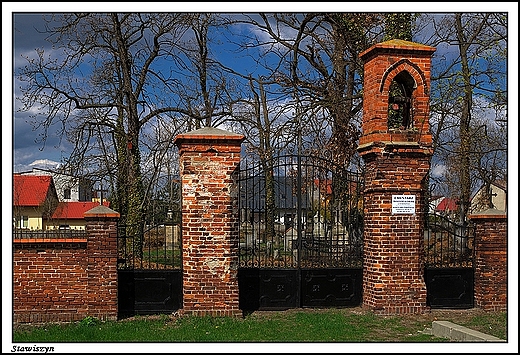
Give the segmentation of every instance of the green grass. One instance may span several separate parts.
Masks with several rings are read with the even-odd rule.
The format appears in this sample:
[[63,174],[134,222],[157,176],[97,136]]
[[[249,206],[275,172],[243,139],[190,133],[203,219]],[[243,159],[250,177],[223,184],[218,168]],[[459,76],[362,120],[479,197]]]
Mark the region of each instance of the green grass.
[[[195,342],[204,343],[227,342],[394,342],[447,342],[448,340],[422,333],[427,327],[431,327],[431,321],[420,317],[382,316],[367,312],[353,311],[346,309],[308,310],[297,309],[284,312],[255,312],[242,318],[224,317],[198,317],[190,316],[176,317],[164,315],[156,316],[138,316],[126,320],[102,322],[89,316],[80,322],[59,325],[25,326],[17,326],[13,333],[13,341],[23,343],[49,342],[53,343],[70,342]],[[456,320],[463,320],[455,315],[444,319],[481,331],[488,329],[485,333],[506,339],[507,312],[480,314],[467,318],[462,322]]]

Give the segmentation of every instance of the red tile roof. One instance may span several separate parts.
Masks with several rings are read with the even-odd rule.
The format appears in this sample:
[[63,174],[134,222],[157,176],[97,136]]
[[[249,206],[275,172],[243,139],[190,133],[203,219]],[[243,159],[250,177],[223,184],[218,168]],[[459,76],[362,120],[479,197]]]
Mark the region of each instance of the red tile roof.
[[314,179],[314,183],[316,187],[320,190],[321,193],[326,193],[324,194],[331,195],[332,193],[332,180],[328,179],[323,179],[325,180],[319,179]]
[[457,209],[457,201],[458,200],[445,197],[437,206],[435,209],[437,211],[456,211]]
[[48,194],[49,190],[53,185],[51,175],[45,175],[37,176],[31,175],[13,175],[13,206],[39,206],[44,203]]
[[[85,212],[99,205],[99,202],[75,202],[60,202],[52,215],[52,219],[83,219]],[[104,200],[103,205],[109,207],[109,202]]]

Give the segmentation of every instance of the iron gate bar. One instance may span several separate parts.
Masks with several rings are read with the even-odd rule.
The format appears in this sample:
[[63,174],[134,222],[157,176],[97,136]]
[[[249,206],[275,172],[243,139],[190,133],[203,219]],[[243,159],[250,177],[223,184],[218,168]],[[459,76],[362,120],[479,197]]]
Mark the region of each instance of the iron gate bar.
[[[323,158],[303,156],[284,155],[265,162],[243,162],[239,180],[240,237],[239,250],[239,283],[241,308],[278,309],[314,306],[357,306],[361,302],[363,221],[362,216],[362,180],[360,174],[348,171]],[[312,286],[305,281],[312,274]],[[356,295],[346,294],[355,291]],[[337,280],[336,285],[330,280]]]
[[[264,167],[270,164],[272,171],[277,174],[267,178],[259,162],[241,170],[239,185],[240,231],[240,267],[283,267],[294,268],[315,263],[317,267],[329,263],[335,267],[341,261],[348,264],[349,255],[352,262],[359,264],[362,256],[360,250],[362,246],[362,183],[359,174],[344,171],[326,160],[314,157],[301,157],[297,160],[301,166],[294,169],[294,156],[282,156],[274,163],[264,163]],[[274,200],[275,204],[270,207],[267,200],[272,192],[267,191],[268,179],[271,179],[275,195]]]
[[130,228],[126,225],[118,225],[118,244],[118,317],[121,318],[135,315],[156,314],[169,314],[176,310],[182,308],[182,260],[180,230],[175,232],[176,227],[172,222],[149,227],[145,229],[135,228]]
[[459,309],[465,309],[474,307],[474,229],[472,225],[456,223],[445,216],[430,213],[425,220],[424,255],[425,266],[424,275],[427,291],[427,305],[432,308]]

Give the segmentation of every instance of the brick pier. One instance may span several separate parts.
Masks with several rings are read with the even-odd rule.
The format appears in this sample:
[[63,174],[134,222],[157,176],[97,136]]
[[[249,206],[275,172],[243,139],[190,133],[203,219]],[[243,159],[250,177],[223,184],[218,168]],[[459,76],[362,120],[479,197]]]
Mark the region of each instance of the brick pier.
[[237,271],[238,265],[239,224],[238,215],[238,190],[237,177],[240,160],[241,144],[244,136],[213,128],[205,128],[176,136],[175,143],[179,148],[182,189],[183,306],[184,314],[223,316],[243,315],[239,308],[239,296]]

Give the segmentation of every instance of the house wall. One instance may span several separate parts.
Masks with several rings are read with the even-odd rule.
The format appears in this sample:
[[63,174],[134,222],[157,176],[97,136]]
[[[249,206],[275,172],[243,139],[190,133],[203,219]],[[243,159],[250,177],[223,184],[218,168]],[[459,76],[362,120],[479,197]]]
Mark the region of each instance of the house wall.
[[117,320],[117,234],[116,223],[118,214],[113,212],[104,214],[86,215],[87,229],[87,238],[65,239],[13,239],[13,299],[14,323],[70,322],[82,319],[88,315],[104,320]]
[[[28,224],[27,229],[40,230],[43,228],[43,224],[42,213],[41,209],[36,207],[16,207],[15,217],[26,216],[28,217]],[[17,224],[16,227],[20,227]]]
[[69,229],[78,230],[85,230],[86,226],[85,220],[75,219],[60,220],[58,219],[51,219],[53,220],[49,220],[46,224],[46,229],[49,230],[55,229],[59,229],[61,225],[68,225]]
[[[506,211],[507,207],[506,206],[506,192],[502,189],[494,185],[491,185],[491,189],[493,208],[502,211]],[[471,207],[472,213],[477,213],[488,209],[490,207],[485,204],[484,199],[484,193],[481,188],[475,195],[472,200]]]

